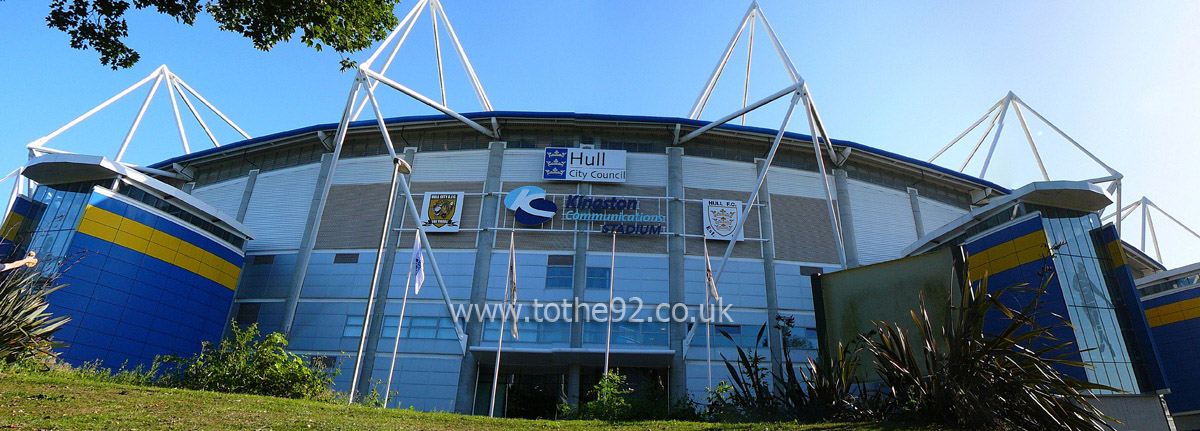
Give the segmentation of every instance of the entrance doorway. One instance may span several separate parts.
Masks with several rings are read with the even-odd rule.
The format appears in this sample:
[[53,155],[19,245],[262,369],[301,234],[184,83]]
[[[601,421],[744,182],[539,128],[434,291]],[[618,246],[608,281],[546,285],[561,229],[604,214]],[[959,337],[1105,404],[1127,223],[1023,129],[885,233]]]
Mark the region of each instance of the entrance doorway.
[[[536,419],[558,419],[558,406],[567,402],[566,395],[566,375],[562,373],[536,373],[506,372],[502,369],[496,393],[495,408],[497,417]],[[480,367],[476,389],[474,415],[488,415],[493,375],[491,367]]]

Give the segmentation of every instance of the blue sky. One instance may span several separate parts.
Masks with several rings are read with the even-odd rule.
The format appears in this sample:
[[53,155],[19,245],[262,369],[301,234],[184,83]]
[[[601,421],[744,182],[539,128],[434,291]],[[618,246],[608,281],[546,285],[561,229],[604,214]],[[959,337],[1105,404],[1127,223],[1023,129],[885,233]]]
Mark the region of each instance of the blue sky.
[[[805,2],[762,0],[763,8],[801,74],[806,78],[831,135],[926,160],[1010,90],[1124,175],[1126,201],[1146,195],[1189,226],[1200,227],[1200,206],[1194,197],[1200,180],[1192,173],[1200,152],[1194,142],[1200,134],[1200,26],[1200,2]],[[748,2],[522,1],[468,2],[444,0],[444,6],[495,109],[685,116],[746,8]],[[47,134],[165,64],[254,136],[338,120],[353,74],[338,72],[338,55],[289,42],[268,53],[254,50],[248,40],[219,30],[206,18],[189,28],[151,12],[130,13],[130,43],[143,57],[134,69],[113,71],[99,65],[95,52],[70,49],[66,34],[45,27],[46,1],[0,1],[0,40],[6,55],[0,74],[0,170],[7,172],[25,161],[25,144]],[[146,91],[139,91],[50,142],[51,148],[114,155]],[[156,96],[129,150],[128,161],[147,164],[181,153],[166,94]],[[435,98],[437,86],[430,24],[423,16],[388,76]],[[1012,112],[987,178],[1009,187],[1038,179],[1036,167]],[[1046,127],[1032,120],[1030,126],[1054,179],[1085,179],[1105,174]],[[756,36],[750,91],[752,101],[787,85],[786,77],[760,26]],[[1200,241],[1160,216],[1154,218],[1166,265],[1177,266],[1200,260]],[[745,54],[744,38],[702,118],[713,119],[740,106]],[[462,111],[480,110],[448,42],[443,51],[450,107]],[[380,100],[386,116],[427,114],[433,111],[389,91]],[[783,108],[782,101],[749,115],[748,125],[778,128]],[[961,144],[937,162],[957,169],[970,145]],[[198,125],[186,123],[194,150],[206,142]],[[1139,243],[1136,215],[1127,220],[1125,239]],[[230,129],[215,127],[221,142],[238,140]],[[794,121],[790,130],[808,133],[803,121]],[[401,17],[416,2],[408,1],[396,10]],[[967,170],[978,175],[981,156]],[[365,60],[369,51],[351,55]]]

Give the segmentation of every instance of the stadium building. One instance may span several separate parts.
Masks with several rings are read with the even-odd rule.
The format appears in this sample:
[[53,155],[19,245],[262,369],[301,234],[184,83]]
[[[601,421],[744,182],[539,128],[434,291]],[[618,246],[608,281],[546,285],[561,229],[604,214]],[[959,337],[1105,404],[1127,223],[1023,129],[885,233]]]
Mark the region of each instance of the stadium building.
[[[810,275],[868,266],[961,244],[978,256],[972,263],[1015,280],[1060,246],[1089,251],[1089,294],[1104,300],[1104,322],[1091,326],[1089,304],[1060,290],[1084,341],[1099,343],[1092,326],[1104,325],[1105,373],[1080,375],[1154,400],[1166,387],[1139,302],[1133,294],[1132,278],[1158,271],[1153,260],[1119,241],[1112,226],[1101,226],[1097,213],[1113,203],[1113,196],[1089,182],[1047,181],[1012,190],[982,179],[867,145],[828,138],[802,79],[780,51],[795,80],[779,92],[716,121],[697,120],[728,56],[729,49],[689,118],[493,110],[479,87],[483,112],[459,114],[371,70],[378,51],[361,68],[341,122],[296,129],[193,152],[141,168],[121,162],[126,144],[114,158],[64,153],[43,145],[60,130],[29,146],[36,154],[21,171],[25,181],[6,218],[3,244],[13,255],[35,250],[70,285],[51,296],[52,312],[73,316],[60,334],[62,357],[74,363],[99,360],[110,366],[147,363],[157,355],[195,353],[201,342],[218,340],[231,321],[287,334],[291,350],[340,369],[336,390],[364,390],[393,380],[389,406],[517,417],[552,417],[558,403],[579,403],[609,363],[645,390],[702,397],[713,382],[729,378],[719,358],[736,356],[735,346],[757,347],[759,329],[781,316],[796,319],[790,338],[768,329],[762,353],[776,366],[784,343],[799,356],[818,353],[818,324]],[[437,109],[441,114],[355,121],[374,82],[399,90]],[[807,119],[810,135],[728,123],[748,111],[791,95],[783,129],[794,113]],[[460,311],[509,301],[513,284],[521,311],[514,329]],[[703,304],[716,300],[706,282],[705,256],[710,254],[725,319],[710,325],[695,322]],[[425,287],[413,292],[412,243],[421,232]],[[422,0],[384,44],[383,48],[431,2]],[[757,17],[775,37],[756,3],[742,21]],[[623,309],[606,310],[611,297],[622,298]],[[515,279],[509,280],[510,248],[515,258]],[[169,84],[182,81],[160,67]]]

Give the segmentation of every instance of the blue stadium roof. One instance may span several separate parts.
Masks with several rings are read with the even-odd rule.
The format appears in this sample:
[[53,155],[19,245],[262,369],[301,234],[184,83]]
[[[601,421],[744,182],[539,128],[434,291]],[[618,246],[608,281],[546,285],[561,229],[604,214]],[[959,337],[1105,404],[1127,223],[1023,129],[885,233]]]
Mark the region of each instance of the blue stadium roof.
[[[489,111],[464,113],[463,116],[471,119],[496,117],[513,118],[583,120],[678,124],[700,127],[709,123],[708,121],[673,117],[597,114],[569,112],[490,111]],[[149,166],[159,168],[196,158],[249,146],[262,142],[306,134],[321,130],[337,129],[338,123],[324,123],[253,138],[176,157]],[[1007,194],[1010,190],[992,182],[924,161],[850,141],[832,139],[834,145],[843,146],[916,165],[967,181],[973,182]],[[440,114],[436,115],[408,116],[385,118],[385,124],[398,124],[414,122],[453,120],[450,116]],[[736,125],[727,123],[716,127],[715,129],[773,135],[778,131],[768,128]],[[790,139],[812,141],[811,136],[787,131],[784,136]],[[351,128],[372,126],[376,124],[376,120],[362,120],[350,123]]]

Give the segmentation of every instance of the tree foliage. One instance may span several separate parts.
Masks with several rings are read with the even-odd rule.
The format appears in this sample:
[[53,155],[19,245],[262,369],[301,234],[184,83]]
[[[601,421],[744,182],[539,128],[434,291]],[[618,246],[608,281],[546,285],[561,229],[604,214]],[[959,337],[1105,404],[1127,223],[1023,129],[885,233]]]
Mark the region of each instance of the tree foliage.
[[[99,54],[101,63],[114,69],[131,67],[139,61],[141,55],[127,44],[129,29],[125,14],[131,9],[152,9],[187,25],[193,25],[200,13],[209,13],[221,30],[235,32],[251,40],[254,47],[266,51],[298,34],[300,42],[319,51],[328,46],[342,55],[368,48],[376,41],[382,39],[399,23],[393,11],[399,0],[211,0],[204,2],[197,0],[52,0],[47,18],[48,26],[66,32],[70,38],[70,45],[77,49],[93,49]],[[343,69],[354,66],[344,55],[341,61]]]

